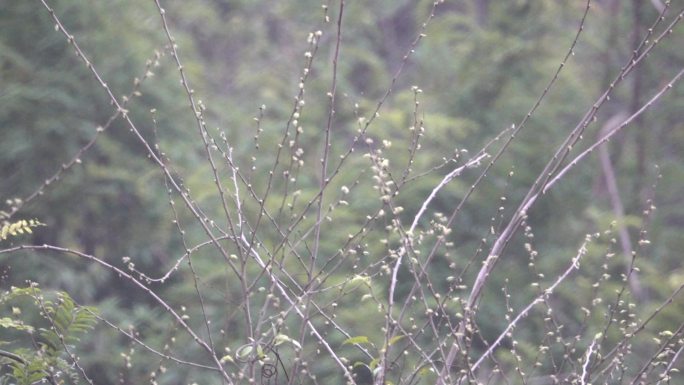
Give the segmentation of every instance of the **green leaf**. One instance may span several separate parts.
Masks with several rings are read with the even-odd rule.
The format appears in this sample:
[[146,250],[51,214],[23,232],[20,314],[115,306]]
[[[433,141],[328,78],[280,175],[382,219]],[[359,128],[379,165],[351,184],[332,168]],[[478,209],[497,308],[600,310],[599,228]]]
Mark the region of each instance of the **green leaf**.
[[46,301],[45,306],[47,318],[51,320],[53,325],[54,329],[40,329],[40,334],[45,341],[44,345],[54,354],[58,351],[63,343],[70,344],[77,343],[80,339],[80,335],[91,329],[97,321],[92,308],[77,306],[67,293],[59,292],[56,303]]
[[434,372],[430,366],[425,366],[419,370],[418,373],[421,376],[425,376],[430,374]]
[[343,343],[343,345],[352,344],[372,344],[367,336],[355,336],[357,337],[353,337],[346,339]]
[[4,318],[0,318],[0,327],[6,328],[9,329],[14,329],[22,331],[32,332],[34,329],[32,326],[23,324],[24,323],[20,320],[16,320],[6,317],[2,317]]
[[403,335],[399,335],[394,337],[393,336],[390,340],[389,339],[388,346],[392,346],[395,343],[406,337]]
[[284,334],[279,334],[274,337],[274,345],[277,346],[287,342],[287,343],[291,343],[293,345],[298,348],[301,348],[301,344],[297,341]]
[[231,355],[226,355],[222,357],[221,356],[220,362],[224,363],[225,362],[236,363]]
[[236,352],[236,357],[239,359],[245,359],[251,354],[253,350],[253,346],[251,344],[247,344],[240,347]]
[[372,372],[373,371],[377,368],[377,367],[380,362],[379,358],[375,358],[370,362],[369,366]]

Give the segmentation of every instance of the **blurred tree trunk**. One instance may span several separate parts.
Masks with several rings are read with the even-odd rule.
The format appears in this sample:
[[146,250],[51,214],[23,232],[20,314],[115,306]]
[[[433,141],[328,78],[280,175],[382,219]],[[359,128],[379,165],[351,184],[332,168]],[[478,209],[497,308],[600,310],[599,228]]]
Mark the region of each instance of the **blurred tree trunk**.
[[[600,59],[604,66],[601,84],[601,89],[607,89],[612,81],[614,76],[616,66],[613,59],[617,53],[614,51],[618,50],[618,38],[620,34],[619,18],[615,15],[619,15],[621,2],[618,0],[608,0],[605,4],[608,14],[613,15],[610,19],[609,31],[606,39],[605,48],[600,55]],[[619,144],[611,148],[610,158],[613,164],[618,164],[621,156],[621,151],[624,147],[624,133],[619,133],[612,141]],[[604,197],[607,193],[607,187],[604,179],[602,173],[597,173],[594,178],[592,192],[595,197]]]

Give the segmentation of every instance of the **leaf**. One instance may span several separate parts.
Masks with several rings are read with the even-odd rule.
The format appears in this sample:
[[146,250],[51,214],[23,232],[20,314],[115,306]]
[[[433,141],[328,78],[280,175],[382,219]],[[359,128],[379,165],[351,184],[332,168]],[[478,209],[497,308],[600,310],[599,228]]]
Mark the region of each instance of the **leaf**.
[[247,344],[240,347],[236,352],[236,358],[243,360],[249,356],[252,352],[253,351],[253,347],[251,344]]
[[274,337],[274,345],[277,346],[282,344],[286,342],[290,342],[291,340],[292,339],[288,336],[283,334],[279,334]]
[[405,338],[405,335],[399,335],[394,337],[393,336],[390,340],[389,339],[388,346],[392,346],[395,343],[399,341],[404,338]]
[[31,227],[35,227],[45,225],[40,222],[32,219],[28,221],[24,220],[20,220],[16,222],[12,223],[6,223],[0,227],[0,240],[5,240],[12,236],[12,237],[17,236],[21,234],[28,233],[32,233]]
[[228,362],[232,363],[236,363],[231,355],[226,355],[222,357],[221,356],[220,362],[223,363]]
[[379,358],[375,358],[370,362],[369,366],[372,372],[373,371],[378,367],[378,365],[380,362]]
[[45,301],[45,307],[48,318],[52,323],[53,328],[49,329],[40,329],[40,334],[45,341],[45,345],[52,353],[56,354],[62,344],[73,344],[80,340],[80,335],[93,328],[97,321],[92,308],[77,306],[67,293],[59,292],[56,303]]
[[352,344],[372,344],[367,336],[355,336],[357,337],[353,337],[346,339],[343,343],[343,345]]
[[300,349],[301,349],[301,346],[299,342],[293,339],[286,335],[282,334],[279,334],[274,337],[274,345],[277,346],[287,342],[288,343],[290,343],[296,347]]
[[427,366],[425,366],[418,371],[418,375],[423,376],[429,375],[429,374],[433,373],[433,369],[431,367]]
[[355,285],[362,284],[368,286],[372,285],[371,284],[371,277],[370,277],[366,275],[354,275],[349,282],[350,285]]
[[0,327],[8,329],[13,329],[23,331],[31,332],[35,329],[29,325],[25,325],[22,321],[13,319],[6,317],[2,317],[4,318],[0,318]]

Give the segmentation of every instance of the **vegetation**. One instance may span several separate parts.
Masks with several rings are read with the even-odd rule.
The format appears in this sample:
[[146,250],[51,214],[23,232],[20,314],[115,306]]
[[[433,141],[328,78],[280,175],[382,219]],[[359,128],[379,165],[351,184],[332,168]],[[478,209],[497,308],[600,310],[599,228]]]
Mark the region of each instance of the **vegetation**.
[[[23,289],[13,287],[1,294],[0,305],[6,306],[14,302],[22,303],[18,300],[25,296],[31,299],[43,318],[48,322],[48,327],[36,329],[30,320],[24,321],[25,314],[21,306],[12,306],[11,316],[0,318],[0,327],[10,332],[7,336],[17,337],[11,334],[28,335],[33,342],[33,347],[14,347],[12,352],[0,350],[0,362],[7,370],[1,383],[26,385],[47,381],[51,384],[64,383],[67,379],[71,382],[78,382],[78,375],[74,367],[84,371],[72,357],[71,362],[65,357],[80,339],[80,335],[93,328],[97,316],[93,308],[76,306],[68,294],[61,292],[56,294],[56,300],[47,300],[36,284],[32,284]],[[0,340],[3,345],[12,345],[11,339]]]
[[88,2],[39,0],[7,4],[0,16],[0,196],[7,204],[0,214],[0,383],[260,384],[683,384],[684,314],[682,248],[684,155],[683,4],[616,0],[576,2],[488,1],[326,1],[177,0]]

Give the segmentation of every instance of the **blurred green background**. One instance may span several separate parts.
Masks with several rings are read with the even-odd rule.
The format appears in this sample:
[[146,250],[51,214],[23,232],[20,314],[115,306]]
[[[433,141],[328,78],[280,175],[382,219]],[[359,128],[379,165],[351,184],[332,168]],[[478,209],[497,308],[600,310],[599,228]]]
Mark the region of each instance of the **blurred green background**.
[[[474,0],[441,4],[366,136],[394,143],[384,151],[398,178],[408,158],[415,116],[426,130],[412,167],[415,174],[433,170],[405,187],[395,203],[405,208],[400,217],[407,227],[425,198],[452,166],[432,169],[466,148],[472,155],[504,128],[519,123],[543,91],[573,41],[585,6],[584,2]],[[288,184],[278,168],[265,206],[273,213],[299,189],[298,210],[319,191],[319,162],[325,136],[337,15],[336,4],[329,4],[330,23],[324,21],[325,8],[315,1],[173,0],[164,2],[168,21],[195,96],[204,102],[210,132],[223,131],[234,150],[233,157],[260,196],[266,191],[276,148],[290,115],[308,50],[306,35],[319,29],[323,32],[306,85],[306,104],[299,120],[304,132],[297,139],[306,164],[298,171],[297,185]],[[560,272],[575,253],[586,233],[606,231],[614,220],[629,229],[640,273],[637,316],[647,315],[684,282],[681,251],[684,247],[684,87],[676,85],[664,98],[611,141],[609,150],[626,216],[616,218],[597,156],[588,158],[536,204],[528,219],[538,253],[536,271],[530,271],[523,233],[514,239],[491,279],[480,306],[479,324],[484,338],[491,341],[505,325],[503,285],[516,294],[511,305],[517,308],[529,302],[535,292],[528,289],[531,274],[546,274],[545,283]],[[0,6],[0,195],[3,201],[27,197],[84,146],[116,110],[38,2],[4,1]],[[15,214],[12,219],[35,218],[46,224],[32,235],[1,241],[2,248],[24,243],[58,245],[90,253],[123,268],[122,257],[129,256],[139,270],[152,277],[162,276],[187,249],[175,227],[164,177],[122,119],[117,119],[73,168]],[[488,232],[504,196],[504,216],[510,215],[556,148],[621,69],[658,14],[650,2],[606,0],[594,3],[573,55],[546,99],[457,217],[448,236],[449,246],[439,250],[432,262],[431,279],[440,293],[448,291],[447,277],[461,271]],[[149,62],[151,73],[130,103],[129,114],[143,136],[163,149],[174,172],[212,219],[223,216],[213,177],[154,3],[129,0],[91,1],[66,0],[53,3],[55,11],[118,98],[129,93]],[[334,165],[355,139],[358,117],[368,118],[388,89],[404,55],[430,14],[432,1],[350,1],[345,9],[331,152]],[[127,282],[99,266],[71,256],[34,252],[0,254],[1,285],[4,289],[36,280],[43,288],[67,291],[78,303],[96,306],[109,321],[124,328],[131,324],[152,347],[168,345],[183,358],[199,355],[160,307]],[[168,365],[156,380],[162,384],[217,383],[215,374],[181,368],[146,353],[115,330],[101,324],[81,341],[82,363],[97,384],[150,382],[150,373]],[[684,66],[684,30],[679,25],[615,91],[578,147],[592,143],[605,123],[615,115],[634,112]],[[381,204],[371,180],[370,163],[360,155],[367,149],[361,144],[334,181],[331,191],[362,181],[322,227],[321,255],[333,255]],[[569,329],[581,324],[579,309],[597,297],[612,298],[626,266],[621,248],[604,239],[591,248],[583,273],[569,280],[554,299]],[[224,332],[214,343],[234,350],[245,343],[243,319],[239,315],[240,287],[215,251],[201,249],[193,260],[210,315]],[[359,295],[329,295],[338,303],[334,314],[351,333],[382,341],[383,318],[372,301],[359,304]],[[150,285],[174,306],[187,305],[196,327],[201,325],[192,273],[185,263],[167,283]],[[479,174],[481,168],[466,172],[441,191],[421,224],[428,228],[435,212],[450,214]],[[365,250],[356,263],[364,267],[387,252],[387,221],[380,220],[357,248]],[[684,304],[681,295],[654,322],[653,330],[675,330],[683,322]],[[612,277],[594,293],[591,285],[602,268],[601,254],[611,249],[618,254],[607,268]],[[179,210],[189,246],[205,239],[187,211]],[[322,383],[341,383],[333,365],[325,361],[312,370]],[[517,330],[534,347],[543,322],[531,320]],[[281,237],[267,222],[259,231],[259,242],[274,249]],[[259,207],[243,190],[245,216],[254,225]],[[350,262],[329,275],[331,286],[355,273]],[[400,271],[398,293],[405,296],[412,282],[408,271]],[[256,121],[261,105],[267,106],[260,121],[259,146],[255,148]],[[381,297],[387,293],[387,279],[377,279],[374,288]],[[604,323],[599,309],[587,324],[590,329]],[[648,229],[649,246],[639,247],[639,230]],[[652,197],[657,209],[652,217],[641,215]],[[316,218],[313,210],[297,231],[306,231]],[[414,110],[414,85],[421,89],[419,109]],[[219,172],[229,184],[230,169],[221,162]],[[287,318],[294,335],[300,329],[295,317]],[[471,284],[477,269],[473,266],[463,282]],[[288,207],[277,220],[289,226]],[[344,352],[341,335],[329,337]],[[287,165],[292,148],[280,160]]]

